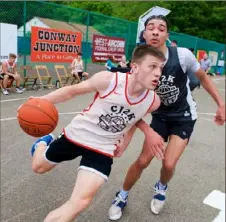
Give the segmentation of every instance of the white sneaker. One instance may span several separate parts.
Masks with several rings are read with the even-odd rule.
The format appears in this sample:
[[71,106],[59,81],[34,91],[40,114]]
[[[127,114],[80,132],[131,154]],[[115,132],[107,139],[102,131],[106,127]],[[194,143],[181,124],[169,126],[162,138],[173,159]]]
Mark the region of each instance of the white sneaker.
[[23,93],[23,90],[19,89],[21,88],[16,88],[16,93],[20,93],[19,94]]
[[122,216],[122,212],[125,206],[127,205],[128,197],[125,199],[120,195],[120,192],[117,192],[116,194],[116,198],[114,199],[110,208],[109,209],[108,214],[108,218],[113,221],[119,220]]
[[3,89],[2,91],[4,95],[9,95],[9,93],[7,89]]
[[154,214],[158,215],[163,209],[164,203],[165,205],[165,199],[167,198],[165,198],[167,187],[166,185],[166,188],[164,190],[160,189],[159,188],[159,183],[158,181],[155,185],[155,193],[150,205],[151,210]]

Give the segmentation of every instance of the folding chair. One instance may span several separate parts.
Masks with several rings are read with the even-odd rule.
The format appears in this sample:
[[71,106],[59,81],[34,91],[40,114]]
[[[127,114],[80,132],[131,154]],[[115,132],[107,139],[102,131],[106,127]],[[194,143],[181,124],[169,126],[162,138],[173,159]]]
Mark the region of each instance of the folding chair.
[[66,85],[68,85],[68,80],[69,82],[70,77],[67,72],[64,66],[65,65],[54,65],[58,78],[61,88],[62,87]]
[[50,75],[48,70],[46,66],[47,65],[37,65],[35,66],[37,73],[38,77],[42,90],[44,87],[53,88],[52,82],[51,79],[52,81],[52,76]]
[[27,85],[30,81],[32,84],[32,90],[36,84],[37,85],[38,76],[36,72],[35,71],[32,66],[21,66],[20,68],[20,72],[21,76],[23,76],[25,69],[26,71],[26,77],[23,77],[24,81],[23,88],[27,88]]

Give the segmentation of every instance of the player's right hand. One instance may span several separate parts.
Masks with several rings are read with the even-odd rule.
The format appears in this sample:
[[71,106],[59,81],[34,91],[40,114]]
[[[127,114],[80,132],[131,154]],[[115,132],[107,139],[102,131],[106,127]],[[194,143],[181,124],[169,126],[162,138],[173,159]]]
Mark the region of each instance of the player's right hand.
[[148,149],[150,149],[150,150],[154,157],[155,155],[157,159],[160,160],[164,159],[164,157],[165,145],[162,137],[151,128],[145,132],[145,138]]

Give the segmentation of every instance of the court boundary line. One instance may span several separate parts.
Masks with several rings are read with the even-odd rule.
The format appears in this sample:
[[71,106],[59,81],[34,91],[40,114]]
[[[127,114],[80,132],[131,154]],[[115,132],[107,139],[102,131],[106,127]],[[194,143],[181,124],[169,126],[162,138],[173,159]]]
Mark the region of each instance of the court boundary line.
[[[77,112],[59,112],[59,115],[71,115],[83,113],[80,111],[81,112],[75,111]],[[16,117],[11,117],[7,118],[4,118],[0,119],[1,122],[6,121],[15,120],[18,118]]]
[[[76,111],[74,112],[59,112],[59,115],[70,115],[79,114],[83,112],[81,111]],[[13,120],[17,119],[17,117],[9,117],[7,118],[1,118],[0,120],[1,122]],[[215,116],[215,113],[209,113],[197,112],[198,115],[202,115]]]

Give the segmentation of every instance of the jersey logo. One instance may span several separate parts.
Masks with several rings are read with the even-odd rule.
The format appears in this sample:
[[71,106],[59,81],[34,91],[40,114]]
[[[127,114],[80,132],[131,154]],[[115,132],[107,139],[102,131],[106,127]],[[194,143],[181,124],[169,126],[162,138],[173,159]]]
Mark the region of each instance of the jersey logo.
[[99,117],[99,121],[98,125],[104,130],[112,133],[116,133],[121,132],[125,129],[127,125],[135,116],[129,109],[125,108],[122,106],[117,106],[115,105],[110,108],[111,112],[111,113],[106,115],[102,115]]
[[165,106],[169,106],[171,104],[176,102],[178,98],[180,92],[179,88],[174,85],[173,86],[174,80],[175,77],[169,75],[167,79],[165,76],[161,76],[161,81],[160,79],[159,85],[156,91],[156,92],[159,96],[161,101]]

